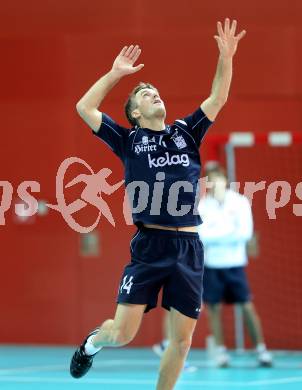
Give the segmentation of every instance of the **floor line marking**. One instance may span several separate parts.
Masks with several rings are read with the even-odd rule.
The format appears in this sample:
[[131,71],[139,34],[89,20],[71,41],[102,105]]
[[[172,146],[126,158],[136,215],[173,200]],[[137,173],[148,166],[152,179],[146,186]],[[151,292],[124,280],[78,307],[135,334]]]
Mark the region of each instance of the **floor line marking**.
[[[90,384],[113,384],[146,385],[151,384],[152,386],[155,382],[155,379],[144,380],[130,379],[123,379],[89,378],[85,379],[77,380],[70,378],[37,377],[29,377],[7,376],[0,377],[0,382],[13,382],[42,383],[67,383]],[[189,380],[179,380],[179,384],[195,386],[207,385],[208,386],[219,386],[223,387],[227,386],[240,387],[242,388],[242,386],[255,387],[266,385],[270,385],[290,383],[302,383],[302,376],[298,377],[294,377],[274,379],[269,380],[249,381],[240,382],[228,381],[205,381],[195,380],[197,381]]]

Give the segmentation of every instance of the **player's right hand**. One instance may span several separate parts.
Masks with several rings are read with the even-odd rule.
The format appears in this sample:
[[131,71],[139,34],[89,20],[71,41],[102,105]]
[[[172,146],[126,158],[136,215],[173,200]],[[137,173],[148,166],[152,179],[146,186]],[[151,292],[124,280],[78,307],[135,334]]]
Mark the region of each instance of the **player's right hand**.
[[134,64],[137,60],[141,54],[141,50],[138,45],[132,45],[130,46],[125,46],[116,58],[113,64],[112,69],[115,73],[122,77],[123,76],[127,75],[132,74],[140,70],[144,67],[144,64],[140,64],[136,66],[134,66]]

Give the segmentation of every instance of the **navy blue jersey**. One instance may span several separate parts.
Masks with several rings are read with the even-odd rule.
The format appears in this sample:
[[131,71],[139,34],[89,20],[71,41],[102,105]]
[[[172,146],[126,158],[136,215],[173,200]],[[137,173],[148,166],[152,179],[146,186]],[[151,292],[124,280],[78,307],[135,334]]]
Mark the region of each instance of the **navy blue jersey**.
[[200,176],[201,164],[199,152],[199,146],[207,130],[212,123],[199,107],[194,113],[182,119],[175,120],[173,124],[160,131],[137,127],[130,129],[122,127],[116,123],[106,114],[102,113],[102,123],[98,132],[92,132],[108,145],[124,164],[125,172],[125,182],[132,211],[133,222],[138,225],[142,223],[166,226],[196,226],[202,223],[197,210],[199,197],[198,192],[198,181]]

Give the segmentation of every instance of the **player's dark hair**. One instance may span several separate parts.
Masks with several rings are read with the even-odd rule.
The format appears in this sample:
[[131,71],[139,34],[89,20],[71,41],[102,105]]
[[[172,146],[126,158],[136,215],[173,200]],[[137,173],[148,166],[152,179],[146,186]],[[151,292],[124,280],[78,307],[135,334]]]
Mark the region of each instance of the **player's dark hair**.
[[132,117],[132,113],[136,106],[135,96],[140,90],[148,88],[152,89],[157,90],[152,84],[143,82],[140,82],[132,91],[129,95],[129,96],[125,104],[125,114],[129,122],[132,126],[139,126],[139,122],[134,118]]

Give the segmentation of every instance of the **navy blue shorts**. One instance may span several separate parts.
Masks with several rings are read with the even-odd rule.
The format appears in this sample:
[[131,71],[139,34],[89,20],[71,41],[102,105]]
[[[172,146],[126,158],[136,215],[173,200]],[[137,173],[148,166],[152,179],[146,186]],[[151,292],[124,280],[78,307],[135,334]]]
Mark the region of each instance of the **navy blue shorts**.
[[244,267],[219,268],[220,269],[205,267],[203,283],[204,290],[203,295],[203,302],[210,304],[215,304],[223,302],[228,304],[235,303],[242,303],[249,302],[251,299],[250,289],[248,283]]
[[120,303],[143,304],[147,305],[145,312],[149,311],[157,306],[158,294],[163,287],[162,306],[169,311],[171,307],[177,310],[186,316],[197,319],[200,315],[201,307],[203,268],[203,246],[199,238],[198,233],[178,231],[173,231],[140,227],[132,238],[130,245],[131,257],[131,261],[125,268],[120,284],[117,302]]

